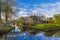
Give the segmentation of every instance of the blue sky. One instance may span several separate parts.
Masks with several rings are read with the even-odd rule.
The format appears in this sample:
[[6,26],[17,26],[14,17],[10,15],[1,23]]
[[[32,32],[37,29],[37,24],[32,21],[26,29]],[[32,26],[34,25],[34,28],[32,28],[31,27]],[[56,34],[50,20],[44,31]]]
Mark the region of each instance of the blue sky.
[[18,0],[16,1],[20,4],[16,7],[20,9],[20,13],[19,11],[20,16],[24,14],[25,15],[27,16],[27,13],[29,15],[30,14],[34,14],[32,13],[39,14],[43,14],[50,17],[51,16],[52,16],[57,13],[60,13],[60,0]]
[[20,3],[29,4],[34,4],[32,5],[36,4],[45,3],[52,3],[59,2],[60,0],[16,0]]

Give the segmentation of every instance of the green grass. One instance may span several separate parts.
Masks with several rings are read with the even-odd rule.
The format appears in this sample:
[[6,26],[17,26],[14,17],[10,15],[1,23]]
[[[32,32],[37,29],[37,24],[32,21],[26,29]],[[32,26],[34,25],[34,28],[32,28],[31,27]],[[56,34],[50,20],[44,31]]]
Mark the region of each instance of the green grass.
[[2,25],[0,31],[0,35],[2,35],[9,32],[13,29],[15,28],[9,25],[7,27],[6,25]]
[[1,27],[0,31],[7,31],[13,28],[12,26],[2,26],[2,29]]
[[44,29],[45,28],[45,24],[37,24],[31,27],[35,28]]
[[30,27],[34,28],[43,29],[44,30],[45,29],[50,30],[51,29],[60,28],[60,24],[49,23],[47,24],[36,24],[33,26]]

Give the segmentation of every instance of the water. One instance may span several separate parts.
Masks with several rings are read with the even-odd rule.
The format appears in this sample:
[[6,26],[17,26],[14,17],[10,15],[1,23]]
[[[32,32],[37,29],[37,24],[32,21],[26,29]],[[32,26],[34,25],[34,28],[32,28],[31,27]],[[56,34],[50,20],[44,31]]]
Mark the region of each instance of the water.
[[44,33],[40,33],[35,35],[32,35],[27,32],[22,34],[17,35],[16,40],[60,40],[60,38],[53,36],[49,36],[51,37],[44,36]]
[[[23,32],[25,33],[19,34],[18,33],[16,37],[9,37],[8,40],[60,40],[60,38],[59,37],[54,35],[50,36],[45,36],[44,32],[36,34],[37,35],[32,35],[28,32]],[[17,31],[19,30],[15,31],[15,32],[19,32]],[[51,34],[51,33],[50,32],[50,34]]]
[[60,38],[56,36],[52,35],[54,36],[46,36],[45,37],[44,32],[36,34],[37,35],[31,35],[31,34],[27,32],[23,32],[25,33],[19,34],[15,37],[11,37],[7,39],[10,40],[60,40]]

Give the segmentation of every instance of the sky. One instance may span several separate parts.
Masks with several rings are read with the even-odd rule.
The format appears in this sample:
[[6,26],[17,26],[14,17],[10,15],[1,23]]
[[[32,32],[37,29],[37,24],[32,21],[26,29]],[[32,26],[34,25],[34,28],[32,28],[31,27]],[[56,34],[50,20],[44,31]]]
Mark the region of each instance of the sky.
[[20,11],[19,12],[19,16],[25,16],[30,15],[35,13],[37,15],[42,14],[46,16],[47,17],[53,17],[54,14],[60,13],[60,0],[18,0],[16,1],[20,4],[17,5],[17,7]]

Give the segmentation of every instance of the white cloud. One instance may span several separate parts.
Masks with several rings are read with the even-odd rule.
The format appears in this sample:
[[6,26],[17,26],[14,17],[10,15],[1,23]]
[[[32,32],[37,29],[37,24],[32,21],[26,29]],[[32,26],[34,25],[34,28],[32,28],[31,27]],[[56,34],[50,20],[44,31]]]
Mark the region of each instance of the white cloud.
[[[19,13],[20,17],[21,15],[26,16],[29,14],[27,13],[31,13],[25,10],[29,10],[33,13],[38,14],[43,14],[47,16],[47,17],[51,17],[55,14],[60,13],[60,2],[55,2],[57,3],[45,3],[47,4],[44,3],[39,5],[35,4],[37,5],[33,5],[33,9],[29,8],[31,9],[20,8],[21,11]],[[28,7],[26,4],[25,7]],[[31,6],[30,4],[29,6]]]
[[24,16],[22,17],[28,16],[26,11],[20,11],[19,14],[19,16]]
[[36,14],[40,14],[41,13],[49,17],[52,17],[54,14],[59,13],[60,13],[60,2],[55,3],[54,4],[52,3],[44,4],[40,4],[40,8],[35,6],[35,9],[32,11],[35,12]]

